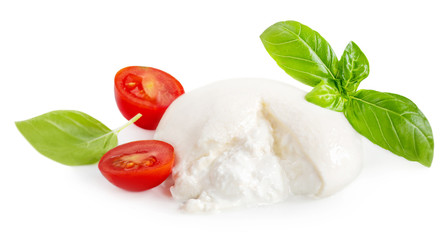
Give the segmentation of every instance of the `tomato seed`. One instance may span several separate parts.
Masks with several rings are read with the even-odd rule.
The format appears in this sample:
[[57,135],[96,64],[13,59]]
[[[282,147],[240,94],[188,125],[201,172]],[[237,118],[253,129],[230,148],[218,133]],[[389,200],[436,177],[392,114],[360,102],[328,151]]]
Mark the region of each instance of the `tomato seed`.
[[126,87],[130,88],[134,88],[137,84],[136,82],[127,82],[126,85]]
[[130,168],[134,167],[135,163],[133,162],[128,162],[125,167],[126,168]]
[[146,160],[144,161],[144,165],[148,167],[153,165],[156,161],[156,158],[152,156],[151,156]]

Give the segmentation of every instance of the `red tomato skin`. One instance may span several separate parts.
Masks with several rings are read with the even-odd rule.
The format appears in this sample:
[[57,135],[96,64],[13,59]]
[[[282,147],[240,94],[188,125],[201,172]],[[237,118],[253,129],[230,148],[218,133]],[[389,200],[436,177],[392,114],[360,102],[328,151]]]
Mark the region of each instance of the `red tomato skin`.
[[[170,144],[156,140],[141,140],[120,145],[106,153],[99,162],[98,167],[104,177],[110,182],[116,186],[125,190],[137,192],[147,190],[157,186],[166,180],[171,173],[174,162],[174,149]],[[127,155],[135,153],[142,153],[145,152],[152,152],[157,159],[156,163],[149,167],[144,167],[134,170],[128,170],[118,169],[112,166],[111,160],[114,156]]]
[[184,90],[179,81],[169,74],[159,69],[148,67],[132,66],[121,69],[115,76],[115,97],[118,108],[124,117],[129,120],[140,112],[143,116],[134,124],[140,127],[149,130],[155,130],[160,120],[168,107],[174,99],[173,99],[166,105],[155,105],[145,100],[139,99],[125,90],[123,79],[128,74],[133,73],[131,74],[141,75],[150,74],[160,81],[168,82],[170,87],[171,94],[177,97],[184,94]]

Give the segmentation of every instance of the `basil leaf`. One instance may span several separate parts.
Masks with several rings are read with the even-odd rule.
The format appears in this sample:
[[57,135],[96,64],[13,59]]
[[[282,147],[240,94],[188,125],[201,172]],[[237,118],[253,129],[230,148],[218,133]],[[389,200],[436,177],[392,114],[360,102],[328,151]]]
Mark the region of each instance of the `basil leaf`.
[[58,110],[60,111],[54,111],[23,121],[16,122],[17,128],[33,147],[39,152],[45,156],[53,160],[66,165],[78,165],[91,164],[97,162],[107,151],[116,146],[118,142],[116,133],[97,120],[86,114],[78,111]]
[[402,96],[390,93],[384,93],[372,90],[359,90],[355,95],[351,96],[345,109],[345,116],[354,128],[354,129],[374,143],[392,152],[409,160],[418,162],[430,168],[433,159],[434,145],[432,130],[427,119],[413,102]]
[[319,106],[325,108],[340,112],[342,112],[344,108],[345,99],[343,98],[336,85],[336,81],[330,80],[326,82],[321,82],[308,93],[305,97],[306,100]]
[[358,86],[362,80],[366,78],[369,74],[369,64],[368,60],[364,54],[361,50],[355,43],[351,41],[347,46],[339,62],[339,66],[338,77],[340,79],[342,87],[348,92],[354,92],[357,90]]
[[330,79],[334,79],[337,74],[338,60],[333,50],[329,44],[319,33],[300,23],[295,21],[285,21],[276,23],[265,30],[260,37],[266,50],[282,69],[292,77],[310,86],[315,86],[322,81],[326,81]]

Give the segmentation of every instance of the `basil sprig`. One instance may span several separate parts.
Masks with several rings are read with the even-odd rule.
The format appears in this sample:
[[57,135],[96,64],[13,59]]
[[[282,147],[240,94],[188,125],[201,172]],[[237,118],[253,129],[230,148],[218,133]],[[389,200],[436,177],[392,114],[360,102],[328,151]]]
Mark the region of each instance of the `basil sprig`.
[[95,163],[109,150],[117,146],[118,142],[117,135],[120,131],[141,117],[140,113],[133,118],[125,125],[115,130],[111,130],[99,121],[85,113],[79,111],[63,110],[59,110],[46,113],[42,115],[23,121],[19,121],[15,123],[18,129],[21,133],[34,148],[43,155],[53,160],[66,165],[83,165]]
[[427,119],[415,104],[407,98],[396,94],[380,92],[372,90],[357,90],[359,85],[369,74],[369,63],[366,57],[359,47],[352,40],[346,47],[339,61],[328,42],[317,32],[296,21],[285,21],[276,23],[265,30],[260,37],[267,51],[282,69],[295,79],[315,88],[305,96],[306,100],[321,107],[344,113],[347,119],[355,130],[377,145],[411,161],[416,161],[428,167],[432,164],[434,149],[434,141],[431,127]]

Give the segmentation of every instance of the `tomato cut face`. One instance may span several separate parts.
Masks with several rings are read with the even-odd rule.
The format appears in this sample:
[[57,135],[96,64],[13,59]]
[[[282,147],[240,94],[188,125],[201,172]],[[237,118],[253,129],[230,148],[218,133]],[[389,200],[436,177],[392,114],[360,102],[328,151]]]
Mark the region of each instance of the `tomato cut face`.
[[132,66],[121,69],[115,76],[115,96],[118,107],[125,118],[130,119],[137,114],[141,112],[142,116],[135,124],[143,129],[155,130],[162,116],[169,105],[178,97],[185,92],[179,81],[167,73],[158,69],[147,67]]
[[98,167],[105,178],[118,187],[130,191],[143,191],[157,186],[163,182],[170,174],[174,163],[174,148],[168,143],[156,140],[144,140],[142,141],[137,141],[124,144],[112,149],[103,156],[100,161]]

